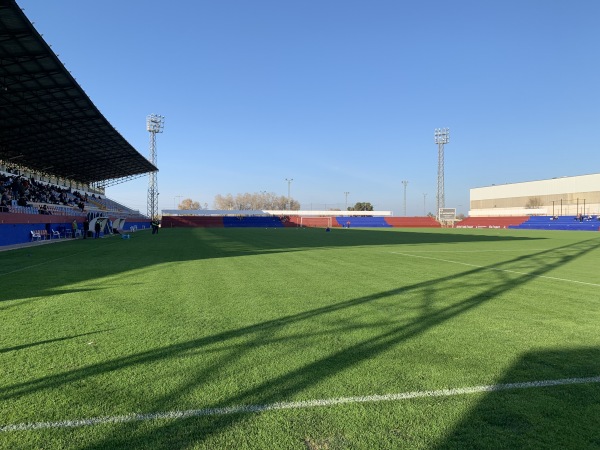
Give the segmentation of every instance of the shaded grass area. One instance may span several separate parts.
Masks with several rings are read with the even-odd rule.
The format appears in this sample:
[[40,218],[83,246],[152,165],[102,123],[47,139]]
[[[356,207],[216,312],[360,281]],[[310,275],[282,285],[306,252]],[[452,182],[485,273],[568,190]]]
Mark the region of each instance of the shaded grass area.
[[[377,394],[600,374],[590,357],[600,346],[596,325],[599,317],[597,271],[600,240],[586,233],[518,232],[499,230],[333,230],[330,234],[318,229],[182,230],[164,230],[157,236],[138,232],[131,240],[103,239],[24,249],[0,254],[0,273],[4,281],[0,309],[4,331],[0,338],[0,425],[92,417]],[[551,433],[551,421],[537,420],[548,400],[543,394],[526,391],[441,399],[422,399],[396,403],[351,405],[304,410],[105,425],[72,429],[1,433],[0,444],[8,448],[365,448],[493,447],[504,434],[515,435],[511,409],[532,402],[523,412],[534,424],[514,443],[535,446],[538,433]],[[598,386],[544,388],[558,394],[556,418],[568,417],[582,397],[598,402]],[[503,408],[485,407],[491,399],[508,398]],[[578,442],[594,443],[591,431],[585,428]],[[478,418],[487,415],[496,428],[483,426]]]

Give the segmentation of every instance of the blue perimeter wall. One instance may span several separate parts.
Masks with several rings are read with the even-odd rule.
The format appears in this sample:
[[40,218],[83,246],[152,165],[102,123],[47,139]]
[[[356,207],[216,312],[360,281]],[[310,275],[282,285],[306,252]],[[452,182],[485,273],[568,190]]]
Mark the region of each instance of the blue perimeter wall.
[[[39,216],[40,220],[27,223],[0,223],[0,246],[12,245],[26,243],[31,241],[31,231],[46,229],[47,220],[42,219],[46,216]],[[56,222],[50,223],[51,230],[67,229],[71,229],[72,217],[65,216],[63,222]],[[131,226],[137,226],[137,230],[150,229],[150,221],[137,221],[126,221],[125,226],[125,230],[129,230]],[[83,218],[79,218],[79,228],[82,229]],[[53,220],[57,220],[57,216],[53,216]],[[61,216],[60,221],[64,218]]]
[[[78,222],[81,230],[83,217],[30,215],[17,215],[8,213],[0,215],[0,246],[12,245],[31,242],[31,231],[45,229],[49,221],[51,230],[60,230],[71,229],[71,224],[74,217]],[[531,217],[531,218],[519,226],[512,226],[508,228],[519,229],[573,230],[600,231],[600,219],[597,215],[593,220],[580,222],[573,216],[564,216],[551,221],[548,216]],[[227,217],[223,219],[225,227],[279,227],[284,226],[278,218],[246,217],[240,219]],[[337,222],[344,227],[349,220],[351,227],[389,227],[384,218],[368,217],[349,218],[345,217],[336,218]],[[150,229],[150,220],[127,220],[125,224],[125,231],[129,231],[132,226],[137,226],[138,230]]]

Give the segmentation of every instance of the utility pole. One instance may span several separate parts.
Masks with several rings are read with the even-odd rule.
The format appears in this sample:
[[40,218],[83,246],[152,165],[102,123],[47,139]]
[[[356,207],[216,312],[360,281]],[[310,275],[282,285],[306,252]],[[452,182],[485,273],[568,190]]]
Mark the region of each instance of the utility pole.
[[288,210],[291,210],[291,201],[290,191],[291,181],[292,183],[293,179],[287,179],[286,177],[285,181],[287,181],[288,185]]

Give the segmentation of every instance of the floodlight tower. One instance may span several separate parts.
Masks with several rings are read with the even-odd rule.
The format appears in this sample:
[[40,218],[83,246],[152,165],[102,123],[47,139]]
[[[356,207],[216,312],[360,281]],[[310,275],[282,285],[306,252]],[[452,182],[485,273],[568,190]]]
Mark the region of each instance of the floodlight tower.
[[[153,114],[147,116],[147,130],[150,134],[150,155],[149,160],[155,167],[157,166],[156,149],[156,133],[163,133],[164,123],[164,116]],[[147,200],[147,214],[153,221],[158,215],[158,201],[157,172],[151,172],[149,176],[149,182]]]
[[434,136],[435,142],[438,146],[438,169],[437,192],[437,204],[436,217],[439,217],[439,209],[445,207],[444,180],[444,145],[449,143],[449,128],[440,128],[435,130]]
[[402,183],[404,187],[404,212],[403,210],[404,216],[407,216],[407,208],[406,193],[408,182],[407,180],[403,180]]

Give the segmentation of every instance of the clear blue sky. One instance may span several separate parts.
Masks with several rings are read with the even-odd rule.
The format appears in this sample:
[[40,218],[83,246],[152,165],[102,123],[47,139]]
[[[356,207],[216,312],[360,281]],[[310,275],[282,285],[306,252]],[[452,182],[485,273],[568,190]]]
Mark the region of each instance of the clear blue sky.
[[[352,0],[180,0],[169,2],[154,0],[54,1],[16,0],[106,118],[143,155],[148,157],[149,135],[145,128],[146,115],[156,113],[166,116],[164,133],[157,136],[159,209],[172,209],[183,197],[211,205],[216,194],[268,191],[287,196],[287,178],[293,178],[290,194],[306,208],[345,207],[345,191],[350,205],[362,200],[403,215],[403,180],[407,180],[407,215],[423,215],[425,196],[427,212],[435,210],[437,185],[437,148],[433,139],[434,128],[450,127],[451,139],[445,150],[445,180],[446,206],[468,212],[469,188],[599,172],[600,145],[596,137],[600,123],[600,0],[409,1],[393,0],[356,1]],[[148,181],[145,177],[107,189],[109,196],[145,213]]]

